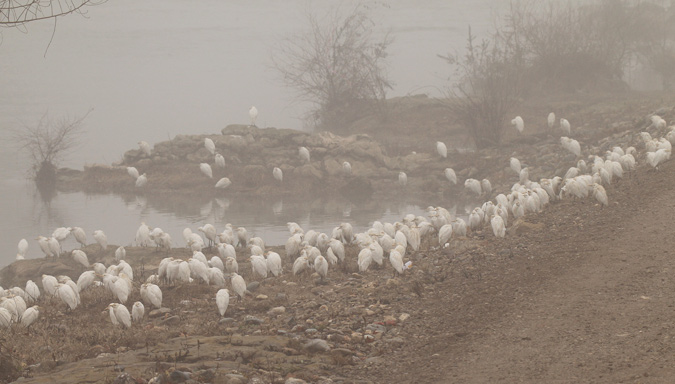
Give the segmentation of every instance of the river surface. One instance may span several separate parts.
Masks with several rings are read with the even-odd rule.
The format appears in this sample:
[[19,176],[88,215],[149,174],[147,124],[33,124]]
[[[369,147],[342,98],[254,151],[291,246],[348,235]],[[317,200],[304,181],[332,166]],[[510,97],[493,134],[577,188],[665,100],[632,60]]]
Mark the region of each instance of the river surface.
[[[29,258],[42,256],[35,240],[36,235],[50,235],[57,226],[82,226],[90,236],[95,229],[103,229],[112,244],[129,245],[141,220],[170,232],[177,246],[184,245],[180,233],[185,226],[195,228],[210,221],[221,231],[226,222],[246,227],[272,244],[283,244],[287,238],[286,221],[296,221],[306,229],[329,230],[343,220],[352,223],[356,230],[363,230],[375,220],[397,221],[407,213],[423,214],[423,208],[401,201],[353,203],[320,199],[307,202],[241,199],[161,204],[111,195],[88,195],[81,193],[61,193],[46,202],[25,178],[31,163],[11,139],[11,130],[36,124],[43,115],[55,120],[68,116],[87,116],[81,146],[69,153],[62,165],[80,169],[86,164],[119,162],[125,150],[136,147],[141,139],[153,144],[181,134],[215,133],[229,123],[248,123],[248,109],[254,104],[259,111],[258,126],[304,129],[300,117],[308,106],[294,101],[293,92],[282,85],[271,65],[271,58],[282,38],[304,31],[307,9],[324,15],[334,1],[246,1],[113,0],[89,9],[86,17],[73,15],[50,21],[32,23],[21,29],[0,29],[0,198],[0,267],[11,262],[16,254],[16,246],[21,237],[29,240]],[[362,2],[371,10],[376,34],[391,33],[389,74],[395,85],[389,96],[423,93],[438,97],[452,71],[437,55],[463,49],[469,23],[475,35],[486,32],[505,1],[475,0],[432,0],[428,1],[396,0],[384,2]],[[344,0],[342,7],[349,7],[356,3]],[[69,240],[64,249],[72,249],[75,243]]]

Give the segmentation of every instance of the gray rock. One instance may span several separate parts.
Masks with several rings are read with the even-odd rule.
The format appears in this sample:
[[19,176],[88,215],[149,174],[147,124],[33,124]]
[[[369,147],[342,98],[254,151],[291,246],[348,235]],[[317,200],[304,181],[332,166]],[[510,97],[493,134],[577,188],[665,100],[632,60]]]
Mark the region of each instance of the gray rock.
[[309,352],[315,353],[320,352],[325,352],[330,350],[330,347],[326,341],[321,339],[312,339],[307,342],[304,346],[305,349]]
[[259,325],[263,323],[265,321],[261,319],[254,316],[248,315],[244,318],[244,322],[247,324],[250,324]]
[[222,318],[219,320],[219,324],[230,324],[235,322],[235,319],[233,318],[229,318],[229,317],[227,318]]
[[150,311],[148,316],[151,318],[154,318],[159,317],[171,312],[171,309],[164,307]]
[[247,290],[251,292],[255,292],[260,286],[260,282],[255,281],[250,283],[247,286]]
[[373,323],[366,326],[366,330],[369,330],[375,332],[381,333],[385,333],[386,332],[386,328],[385,326],[380,324]]

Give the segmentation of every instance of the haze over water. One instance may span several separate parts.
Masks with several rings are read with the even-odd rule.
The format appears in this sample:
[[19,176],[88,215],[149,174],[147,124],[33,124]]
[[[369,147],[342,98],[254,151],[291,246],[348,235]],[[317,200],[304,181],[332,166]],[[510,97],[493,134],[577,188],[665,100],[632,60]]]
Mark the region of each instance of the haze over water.
[[[130,245],[140,221],[165,229],[181,247],[180,231],[186,226],[196,227],[212,220],[220,231],[225,222],[245,226],[273,245],[285,242],[287,221],[297,221],[305,227],[327,231],[341,221],[351,221],[358,231],[376,219],[396,220],[406,213],[421,213],[420,208],[400,202],[355,207],[347,202],[316,202],[313,210],[304,205],[273,200],[266,202],[227,201],[187,204],[181,212],[171,205],[155,207],[141,199],[127,202],[114,195],[87,196],[81,193],[60,194],[48,204],[41,201],[25,177],[29,164],[8,137],[10,128],[35,124],[47,112],[52,119],[88,114],[83,145],[73,152],[62,165],[78,169],[87,164],[116,162],[141,139],[153,144],[181,134],[218,133],[227,124],[248,122],[248,108],[254,104],[260,112],[257,126],[303,129],[300,117],[307,106],[293,102],[293,92],[282,85],[271,66],[271,54],[284,36],[303,31],[307,8],[324,15],[330,2],[280,1],[229,2],[209,0],[198,3],[174,0],[148,1],[114,0],[89,9],[86,17],[75,15],[59,18],[52,44],[53,21],[30,23],[25,30],[3,29],[0,50],[0,165],[0,267],[14,260],[18,240],[29,239],[29,257],[41,257],[35,236],[48,235],[58,226],[83,226],[90,237],[94,229],[105,230],[111,244]],[[376,33],[390,32],[394,40],[390,48],[390,76],[396,85],[389,96],[423,93],[438,97],[452,71],[437,55],[463,49],[469,23],[478,35],[489,28],[502,1],[425,1],[400,0],[381,3],[364,2],[372,11]],[[65,249],[75,246],[68,242]]]

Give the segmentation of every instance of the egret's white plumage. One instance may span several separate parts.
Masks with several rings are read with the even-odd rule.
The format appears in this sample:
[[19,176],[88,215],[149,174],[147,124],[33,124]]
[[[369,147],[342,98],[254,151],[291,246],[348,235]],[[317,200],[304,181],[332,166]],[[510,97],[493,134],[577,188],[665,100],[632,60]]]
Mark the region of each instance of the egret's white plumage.
[[150,304],[156,308],[161,308],[163,297],[162,291],[161,291],[160,287],[154,284],[146,283],[141,286],[140,291],[141,299],[146,302]]
[[364,248],[359,252],[357,262],[359,267],[359,271],[362,272],[368,271],[367,270],[370,265],[372,261],[372,251],[368,248]]
[[304,146],[299,148],[299,156],[301,160],[305,163],[309,163],[310,161],[310,154],[309,150],[305,147]]
[[452,183],[456,185],[457,183],[457,177],[455,171],[451,168],[446,168],[444,171],[445,177]]
[[103,251],[105,251],[107,247],[108,243],[107,237],[103,231],[101,230],[96,230],[93,232],[93,236],[96,241],[100,246]]
[[141,151],[141,152],[147,156],[150,156],[151,154],[151,148],[149,144],[147,142],[143,141],[139,141],[138,144]]
[[350,175],[352,171],[352,169],[351,165],[348,161],[344,161],[342,165],[343,167],[343,171],[345,175]]
[[26,239],[21,239],[19,242],[17,247],[18,251],[16,258],[17,260],[21,260],[25,258],[28,248],[28,243]]
[[547,118],[547,121],[549,129],[552,129],[555,123],[556,117],[554,112],[550,112]]
[[230,186],[232,183],[229,178],[225,177],[222,177],[215,185],[215,187],[220,189],[224,189]]
[[218,308],[219,314],[222,316],[220,317],[224,316],[229,305],[229,290],[227,289],[221,289],[217,292],[216,297],[216,303]]
[[56,294],[56,290],[58,282],[56,278],[54,276],[42,274],[42,285],[44,290],[48,295],[52,296]]
[[222,154],[216,153],[214,158],[214,162],[217,167],[221,168],[225,168],[226,165],[224,157],[221,155]]
[[140,301],[136,301],[133,305],[131,314],[133,322],[139,322],[143,319],[145,311],[145,309],[144,305]]
[[505,227],[504,222],[501,216],[497,215],[493,215],[490,222],[491,222],[491,226],[493,230],[494,235],[497,237],[504,237],[505,235]]
[[127,170],[128,175],[135,179],[137,179],[140,175],[138,169],[132,166],[126,168]]
[[249,110],[249,115],[251,122],[251,126],[256,126],[256,120],[258,115],[258,111],[256,107],[255,106],[251,106],[251,107]]
[[437,141],[436,144],[436,149],[439,156],[443,158],[447,158],[447,149],[446,145],[442,142],[441,141]]
[[213,155],[215,155],[215,151],[216,149],[215,144],[212,139],[211,139],[207,137],[207,138],[204,139],[204,144],[206,149]]
[[571,126],[568,120],[561,118],[560,121],[560,126],[562,130],[565,135],[570,135],[571,133]]
[[147,179],[146,173],[144,173],[138,177],[135,182],[135,186],[138,188],[140,188],[146,185],[148,180]]
[[32,302],[37,301],[40,296],[40,291],[36,283],[35,284],[32,280],[28,280],[26,283],[26,289],[25,287],[26,297],[27,301]]
[[38,306],[33,306],[31,307],[26,309],[22,315],[21,318],[21,325],[27,328],[31,325],[38,319],[39,315],[39,311]]
[[128,310],[123,304],[113,303],[109,305],[112,306],[112,310],[115,317],[118,323],[123,325],[127,328],[131,328],[131,316]]
[[268,271],[276,277],[283,273],[282,263],[281,258],[279,254],[275,252],[269,252],[266,259],[266,263]]
[[87,256],[85,252],[81,250],[77,249],[71,252],[71,255],[73,259],[74,260],[86,268],[90,267],[89,266],[89,264]]
[[267,274],[268,270],[267,267],[267,263],[264,256],[258,255],[251,255],[250,258],[252,273],[254,277],[257,275],[263,278],[267,278]]
[[521,163],[518,158],[512,157],[510,159],[510,168],[520,176],[521,168],[522,170]]
[[407,182],[407,176],[405,172],[401,171],[398,175],[398,181],[399,185],[403,187],[406,186]]
[[389,255],[389,260],[392,266],[399,275],[403,273],[403,264],[402,255],[396,250],[392,250]]
[[242,276],[238,275],[239,274],[234,273],[231,278],[231,284],[232,288],[237,295],[242,299],[243,299],[247,288],[246,283]]
[[475,179],[471,178],[467,179],[466,179],[464,184],[466,189],[468,189],[477,195],[480,196],[482,191],[481,182]]
[[273,170],[273,176],[277,181],[282,182],[283,180],[283,173],[281,169],[277,167],[276,166]]
[[524,122],[521,116],[516,116],[511,122],[511,124],[515,126],[519,133],[522,133],[524,129]]
[[200,163],[199,168],[200,166],[200,171],[205,175],[210,178],[213,178],[213,174],[211,166],[207,163]]
[[326,259],[322,256],[320,255],[315,258],[314,263],[314,268],[321,278],[321,279],[325,279],[327,275],[328,271],[328,263]]
[[0,307],[0,327],[7,328],[11,327],[12,319],[12,314],[6,308]]
[[59,242],[56,238],[52,237],[47,238],[47,243],[52,255],[57,257],[60,256],[61,250],[61,246]]
[[87,241],[86,234],[86,233],[83,228],[79,227],[72,227],[71,231],[73,235],[76,240],[82,247],[86,246]]

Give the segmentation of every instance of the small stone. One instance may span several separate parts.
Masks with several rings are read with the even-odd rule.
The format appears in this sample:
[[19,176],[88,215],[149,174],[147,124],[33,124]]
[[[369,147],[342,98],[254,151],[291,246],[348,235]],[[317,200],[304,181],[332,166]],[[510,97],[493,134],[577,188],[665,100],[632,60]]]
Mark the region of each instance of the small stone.
[[309,341],[304,345],[304,346],[307,351],[310,352],[325,352],[331,349],[330,348],[330,347],[326,341],[321,339],[313,339]]
[[286,301],[287,297],[285,293],[277,293],[275,297],[276,300]]
[[312,319],[307,319],[306,322],[308,324],[312,324],[314,323]]
[[318,330],[314,328],[309,328],[305,330],[305,333],[309,335],[313,334],[318,333]]
[[150,311],[148,316],[151,318],[161,317],[162,316],[171,312],[171,309],[164,307]]
[[191,373],[189,372],[185,372],[177,370],[174,370],[169,376],[171,382],[176,383],[184,382],[190,379]]
[[247,285],[247,290],[251,292],[252,292],[256,291],[259,287],[260,286],[260,282],[255,281],[253,282],[252,282]]
[[386,332],[386,327],[383,325],[375,323],[373,323],[366,326],[366,330],[369,330],[373,332],[382,333]]
[[268,296],[263,294],[258,294],[260,295],[257,295],[255,299],[258,300],[267,300],[268,298]]
[[162,322],[161,323],[166,325],[171,324],[175,324],[180,322],[180,317],[178,316],[172,316],[162,320]]
[[395,346],[402,346],[405,342],[403,338],[399,337],[394,337],[396,338],[387,339],[386,342]]
[[407,313],[402,313],[399,317],[399,321],[403,322],[407,320],[411,316]]
[[261,319],[254,316],[248,315],[244,318],[244,322],[247,324],[261,325],[264,321]]
[[372,335],[364,335],[364,337],[363,338],[366,343],[371,343],[375,341],[375,337]]
[[336,348],[332,350],[331,351],[331,355],[333,355],[345,357],[349,357],[354,355],[354,352],[348,349],[344,348]]
[[286,384],[307,384],[307,382],[301,379],[297,378],[289,378],[283,383]]
[[295,333],[298,332],[303,332],[305,330],[305,326],[303,325],[297,324],[299,325],[295,325],[291,330],[291,332]]
[[229,384],[243,384],[247,382],[246,378],[242,375],[229,373],[231,374],[225,374],[226,382]]
[[366,308],[365,313],[366,315],[371,316],[375,314],[375,312],[373,310],[367,309]]
[[275,307],[270,309],[267,313],[272,316],[280,315],[284,313],[285,313],[286,309],[284,306],[278,306],[280,307]]
[[219,320],[219,324],[228,324],[236,322],[234,318],[229,318],[230,317],[226,318],[222,318]]
[[287,334],[288,332],[286,330],[278,329],[276,333],[279,335],[283,335],[282,336]]

